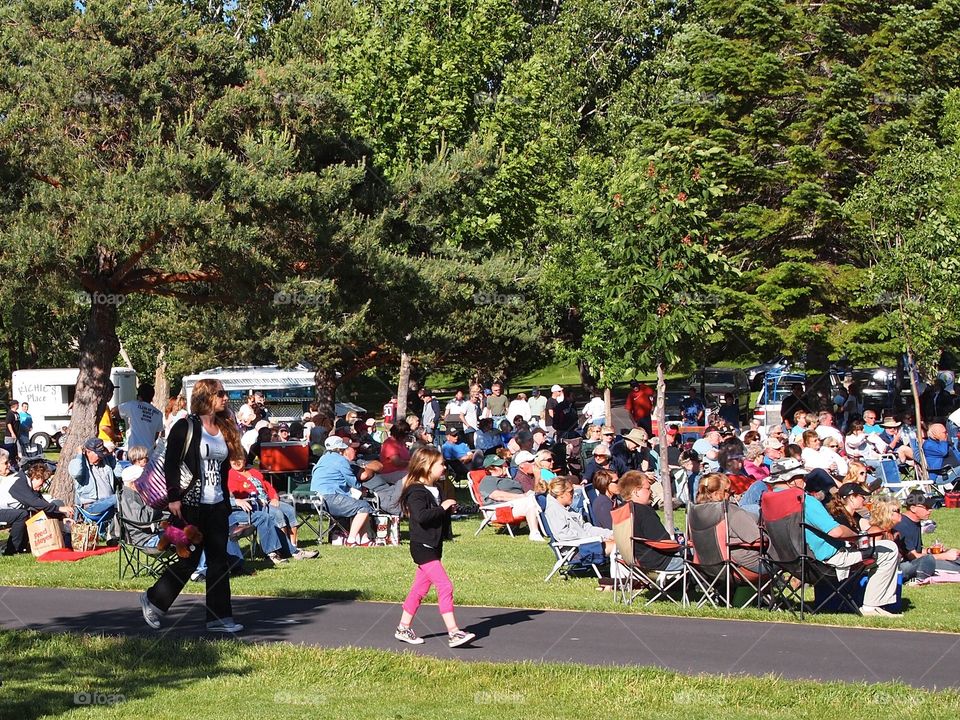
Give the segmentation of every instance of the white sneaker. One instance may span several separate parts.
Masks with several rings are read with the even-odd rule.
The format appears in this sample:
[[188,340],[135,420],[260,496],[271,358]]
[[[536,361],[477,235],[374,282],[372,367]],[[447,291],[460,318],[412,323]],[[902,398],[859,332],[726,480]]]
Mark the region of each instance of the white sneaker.
[[207,632],[230,633],[237,633],[243,630],[244,626],[234,621],[232,617],[228,617],[220,620],[211,621],[206,624]]
[[894,613],[887,610],[882,607],[866,606],[862,606],[860,609],[861,615],[869,617],[878,617],[901,618],[903,614],[899,613]]
[[527,538],[532,542],[540,542],[538,543],[548,542],[547,538],[541,535],[531,535]]
[[153,629],[160,629],[161,625],[161,618],[162,612],[150,602],[145,591],[139,598],[143,616],[146,623]]
[[314,551],[299,550],[291,556],[292,560],[298,561],[317,558],[320,552]]
[[269,561],[275,566],[288,563],[287,559],[280,556],[278,552],[272,552],[267,556]]

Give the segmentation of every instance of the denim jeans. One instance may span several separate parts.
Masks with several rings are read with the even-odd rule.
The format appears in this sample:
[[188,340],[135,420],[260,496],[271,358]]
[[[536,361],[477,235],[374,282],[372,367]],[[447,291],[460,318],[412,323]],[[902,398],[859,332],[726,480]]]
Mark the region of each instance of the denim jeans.
[[256,510],[249,515],[244,510],[234,510],[230,515],[228,521],[230,527],[240,524],[252,523],[257,531],[258,544],[265,555],[280,551],[282,548],[291,554],[296,551],[291,549],[290,544],[285,535],[279,531],[272,515],[265,510]]
[[[242,562],[243,556],[241,548],[238,542],[229,538],[226,547],[227,553],[229,556],[240,559]],[[202,552],[200,558],[196,571],[196,572],[206,576],[207,570],[206,552]]]

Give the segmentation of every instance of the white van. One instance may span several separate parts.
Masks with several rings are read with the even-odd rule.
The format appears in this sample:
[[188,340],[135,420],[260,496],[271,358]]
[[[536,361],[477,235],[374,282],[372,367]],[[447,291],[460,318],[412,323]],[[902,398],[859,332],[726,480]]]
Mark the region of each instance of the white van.
[[[79,370],[75,368],[17,370],[12,373],[12,398],[20,402],[29,404],[29,413],[34,420],[30,440],[45,449],[55,444],[60,446],[70,420],[71,411]],[[127,368],[112,368],[110,377],[115,387],[114,393],[108,404],[111,409],[123,402],[137,398],[137,375],[135,370]]]
[[[277,422],[288,422],[299,421],[311,403],[316,401],[315,372],[301,366],[290,369],[284,369],[277,366],[244,366],[240,367],[219,367],[183,377],[183,392],[189,409],[193,387],[198,380],[206,378],[219,380],[228,394],[230,406],[235,411],[241,407],[251,393],[261,392],[264,396],[266,406],[270,413],[270,420]],[[364,414],[364,408],[348,403],[337,402],[335,413],[343,416],[349,409]]]

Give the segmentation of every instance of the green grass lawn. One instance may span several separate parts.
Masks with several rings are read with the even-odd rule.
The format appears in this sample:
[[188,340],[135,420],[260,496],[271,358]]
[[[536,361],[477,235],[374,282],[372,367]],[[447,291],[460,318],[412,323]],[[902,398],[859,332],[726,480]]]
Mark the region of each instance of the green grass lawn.
[[[456,604],[468,605],[664,614],[766,620],[797,621],[790,613],[773,613],[755,609],[683,609],[661,602],[646,608],[615,605],[610,593],[596,591],[596,580],[586,578],[543,580],[554,560],[549,547],[528,541],[525,534],[514,538],[489,528],[474,538],[479,521],[472,519],[453,523],[457,540],[445,546],[444,561],[455,584]],[[263,560],[248,561],[248,566],[257,570],[255,576],[234,578],[232,585],[235,595],[318,597],[348,593],[362,600],[401,602],[409,588],[413,567],[407,547],[348,548],[323,545],[320,559],[287,564],[276,569]],[[145,579],[118,579],[118,556],[114,553],[73,563],[39,563],[30,555],[0,558],[0,583],[9,585],[117,589],[145,589],[151,582]],[[960,626],[956,584],[903,588],[907,608],[902,619],[865,618],[844,614],[808,615],[806,621],[849,626],[896,627],[956,632]],[[933,516],[939,525],[936,536],[953,546],[960,545],[960,511],[938,509]],[[203,592],[202,584],[189,584],[187,592]],[[677,525],[683,527],[683,513],[677,513]],[[312,548],[312,540],[300,544]]]
[[469,662],[435,659],[414,654],[352,649],[324,650],[292,645],[251,645],[230,641],[58,636],[19,632],[0,632],[0,655],[5,659],[0,700],[0,717],[21,720],[56,717],[109,718],[162,718],[183,716],[205,720],[248,718],[487,718],[494,717],[591,720],[605,718],[831,718],[877,715],[922,719],[954,718],[960,709],[960,694],[956,691],[927,692],[895,684],[870,685],[793,681],[770,677],[688,676],[651,668],[599,668],[565,664]]

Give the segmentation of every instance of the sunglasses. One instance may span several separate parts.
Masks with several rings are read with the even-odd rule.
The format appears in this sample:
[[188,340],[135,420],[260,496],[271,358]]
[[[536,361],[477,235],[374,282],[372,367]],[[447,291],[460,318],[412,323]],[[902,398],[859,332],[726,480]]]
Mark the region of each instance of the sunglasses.
[[216,397],[220,398],[224,398],[228,396],[228,392],[224,390],[220,390],[216,392]]

